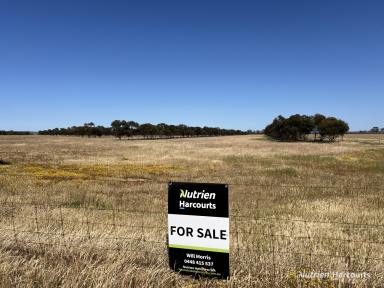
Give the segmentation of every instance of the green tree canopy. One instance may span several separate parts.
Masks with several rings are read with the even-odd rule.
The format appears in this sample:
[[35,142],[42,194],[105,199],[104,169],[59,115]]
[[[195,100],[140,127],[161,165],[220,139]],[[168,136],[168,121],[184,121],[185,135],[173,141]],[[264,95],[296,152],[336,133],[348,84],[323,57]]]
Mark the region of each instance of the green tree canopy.
[[334,117],[328,117],[321,121],[319,125],[319,133],[321,137],[321,141],[327,138],[330,141],[335,141],[337,137],[342,136],[349,131],[349,127],[347,123],[342,120],[338,119]]
[[265,134],[273,139],[283,141],[301,141],[306,140],[309,134],[314,134],[316,139],[316,135],[320,133],[320,140],[322,141],[326,139],[333,141],[338,137],[343,135],[349,131],[349,127],[347,123],[342,120],[331,117],[327,117],[321,114],[316,114],[312,116],[296,114],[286,118],[281,115],[274,119],[272,123],[265,128]]

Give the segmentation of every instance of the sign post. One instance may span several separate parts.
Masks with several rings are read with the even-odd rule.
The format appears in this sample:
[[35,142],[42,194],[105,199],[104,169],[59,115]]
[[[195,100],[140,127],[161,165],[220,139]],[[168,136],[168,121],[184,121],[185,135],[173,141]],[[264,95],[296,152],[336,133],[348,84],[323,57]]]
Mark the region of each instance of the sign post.
[[169,182],[168,194],[168,239],[170,268],[181,273],[191,275],[226,279],[229,278],[229,218],[228,185],[224,184],[214,184]]

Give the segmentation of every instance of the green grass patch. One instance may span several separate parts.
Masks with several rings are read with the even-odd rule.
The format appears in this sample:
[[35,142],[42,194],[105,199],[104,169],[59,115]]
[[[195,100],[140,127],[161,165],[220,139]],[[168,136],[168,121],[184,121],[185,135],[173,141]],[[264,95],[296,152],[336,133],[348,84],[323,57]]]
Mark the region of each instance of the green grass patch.
[[107,200],[105,197],[93,194],[88,193],[83,191],[74,191],[68,195],[67,199],[63,202],[63,206],[66,207],[71,208],[92,207],[100,209],[104,209],[111,208],[113,207],[113,205],[108,198]]
[[273,160],[269,158],[251,155],[228,155],[230,156],[226,156],[223,158],[223,162],[227,164],[236,166],[249,165],[256,165],[266,166],[273,165]]
[[263,173],[269,176],[284,177],[295,177],[299,176],[299,173],[295,168],[291,167],[277,167],[275,168],[271,168],[263,170]]

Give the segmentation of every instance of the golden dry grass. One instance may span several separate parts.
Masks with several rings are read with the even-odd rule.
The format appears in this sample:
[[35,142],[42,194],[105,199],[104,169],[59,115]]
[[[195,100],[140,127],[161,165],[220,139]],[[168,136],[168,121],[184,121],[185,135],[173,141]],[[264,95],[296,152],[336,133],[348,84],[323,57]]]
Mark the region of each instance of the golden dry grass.
[[[334,143],[283,143],[267,141],[263,136],[252,136],[137,141],[67,137],[35,136],[0,136],[0,158],[9,161],[11,165],[0,165],[0,287],[345,287],[346,282],[319,279],[305,280],[299,278],[299,271],[331,272],[366,271],[371,273],[371,279],[359,280],[349,284],[359,287],[380,287],[384,282],[384,251],[383,195],[384,173],[384,135],[349,135],[342,141]],[[166,245],[167,182],[170,180],[230,183],[231,197],[231,277],[230,281],[196,280],[176,274],[168,269]]]

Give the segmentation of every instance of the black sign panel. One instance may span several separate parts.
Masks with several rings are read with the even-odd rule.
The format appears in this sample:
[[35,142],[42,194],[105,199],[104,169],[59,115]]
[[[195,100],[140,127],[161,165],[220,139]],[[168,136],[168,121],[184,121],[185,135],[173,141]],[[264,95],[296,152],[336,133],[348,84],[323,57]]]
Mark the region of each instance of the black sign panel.
[[197,276],[220,278],[229,278],[229,216],[228,193],[228,185],[224,184],[188,183],[181,183],[169,182],[168,201],[168,225],[169,257],[171,269],[181,273]]

